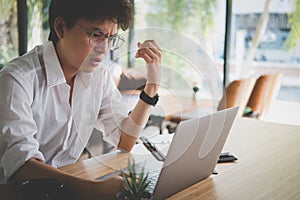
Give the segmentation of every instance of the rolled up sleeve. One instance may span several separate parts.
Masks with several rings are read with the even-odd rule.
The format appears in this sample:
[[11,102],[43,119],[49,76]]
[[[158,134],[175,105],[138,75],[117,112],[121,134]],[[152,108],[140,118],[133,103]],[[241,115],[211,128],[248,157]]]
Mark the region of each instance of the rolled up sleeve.
[[4,177],[4,180],[0,180],[0,182],[6,182],[28,159],[33,158],[44,160],[43,154],[39,151],[39,142],[33,137],[37,132],[37,127],[32,115],[31,104],[33,95],[26,89],[26,82],[19,76],[4,73],[0,75],[0,151],[0,173],[2,173],[0,177]]

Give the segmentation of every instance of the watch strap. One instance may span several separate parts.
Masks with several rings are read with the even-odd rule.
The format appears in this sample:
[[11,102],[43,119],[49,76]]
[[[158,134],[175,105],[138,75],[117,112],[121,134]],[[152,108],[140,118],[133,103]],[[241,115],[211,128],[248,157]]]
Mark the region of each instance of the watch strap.
[[155,106],[157,103],[159,99],[159,97],[157,93],[154,97],[152,97],[148,96],[144,91],[143,89],[142,92],[140,94],[140,99],[144,101],[146,103],[150,105]]

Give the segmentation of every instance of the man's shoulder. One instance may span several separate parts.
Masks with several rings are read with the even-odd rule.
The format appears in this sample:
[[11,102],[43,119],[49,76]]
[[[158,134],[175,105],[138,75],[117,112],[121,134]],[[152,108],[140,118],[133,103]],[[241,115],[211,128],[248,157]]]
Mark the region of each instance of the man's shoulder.
[[37,72],[35,71],[37,71],[41,69],[41,65],[38,57],[38,53],[42,47],[40,44],[39,46],[37,46],[29,52],[12,60],[5,66],[4,66],[0,72],[0,75],[7,74],[9,74],[13,76],[19,76],[24,78],[28,76],[31,76]]

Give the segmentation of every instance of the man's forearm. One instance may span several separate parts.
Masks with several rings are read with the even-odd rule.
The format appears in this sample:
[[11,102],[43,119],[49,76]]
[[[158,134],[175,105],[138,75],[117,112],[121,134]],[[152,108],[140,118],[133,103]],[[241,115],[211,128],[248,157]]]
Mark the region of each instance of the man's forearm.
[[[34,158],[32,158],[25,162],[25,163],[13,176],[11,179],[13,181],[18,185],[27,180],[38,179],[47,178],[51,178],[56,179],[62,182],[66,190],[71,190],[71,187],[75,189],[81,180],[78,178],[67,174],[62,171],[44,163]],[[73,191],[76,192],[76,190]]]
[[17,182],[20,183],[26,180],[32,179],[47,178],[52,178],[59,179],[65,181],[69,181],[69,179],[73,179],[73,177],[69,175],[58,169],[44,163],[34,158],[32,158],[25,162],[25,164],[13,175],[12,180]]
[[100,197],[105,197],[105,196],[109,197],[112,193],[111,188],[106,188],[106,184],[99,181],[96,181],[84,179],[67,174],[62,171],[35,159],[31,158],[15,173],[11,180],[16,182],[16,184],[19,184],[26,180],[34,179],[47,178],[52,178],[61,181],[64,186],[64,191],[67,196],[73,199],[96,199]]
[[[148,104],[141,100],[139,100],[132,112],[131,112],[129,116],[131,119],[131,127],[132,125],[134,130],[136,126],[137,130],[142,128],[145,126],[149,118],[152,106]],[[139,135],[132,135],[126,130],[122,129],[120,141],[118,145],[119,148],[126,151],[130,151],[133,147],[135,143],[138,136]],[[154,84],[151,85],[154,87],[147,87],[146,85],[145,91],[147,95],[151,96],[151,97],[156,95],[157,91],[157,86]]]

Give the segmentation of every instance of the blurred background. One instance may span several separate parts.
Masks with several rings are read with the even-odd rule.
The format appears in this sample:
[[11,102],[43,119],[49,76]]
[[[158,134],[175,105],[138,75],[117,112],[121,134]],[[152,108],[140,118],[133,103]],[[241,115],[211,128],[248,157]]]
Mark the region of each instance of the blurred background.
[[[278,90],[268,112],[264,120],[300,125],[300,0],[163,0],[129,0],[135,5],[135,19],[129,31],[119,33],[126,37],[126,44],[121,51],[111,52],[107,58],[112,68],[117,84],[124,82],[123,86],[128,86],[132,83],[142,85],[146,82],[140,79],[141,75],[139,71],[144,65],[142,59],[134,59],[136,47],[136,42],[146,36],[156,38],[164,48],[164,59],[163,86],[159,94],[165,93],[176,97],[174,104],[178,105],[178,95],[181,99],[195,95],[195,91],[203,98],[211,98],[212,92],[211,87],[207,85],[209,81],[215,81],[224,88],[234,81],[251,77],[257,78],[263,74],[281,74],[282,76]],[[27,52],[37,45],[47,41],[49,32],[48,19],[48,7],[51,0],[0,0],[0,69],[12,59]],[[93,134],[89,149],[91,154],[95,155],[112,150],[106,142],[103,148],[94,149],[96,140],[101,139],[102,134]],[[223,89],[216,88],[218,101],[222,95]],[[165,119],[158,115],[159,128],[161,129],[161,122]],[[165,101],[164,105],[172,104],[167,96]],[[119,78],[125,73],[129,74],[126,79]],[[201,74],[196,69],[200,65]],[[212,76],[208,77],[205,70]],[[163,107],[164,111],[169,109]],[[185,110],[180,106],[181,111]],[[134,101],[130,104],[134,105]]]
[[[128,49],[133,45],[131,42],[137,29],[153,27],[168,29],[177,32],[192,40],[206,50],[217,68],[220,78],[226,85],[236,79],[267,73],[283,73],[278,99],[300,102],[300,29],[300,4],[300,0],[200,0],[196,1],[190,0],[169,0],[165,1],[155,0],[131,0],[136,10],[134,23],[131,30],[126,34]],[[1,0],[0,15],[0,66],[4,66],[9,60],[30,50],[36,45],[46,41],[48,36],[48,10],[49,0]],[[176,73],[168,73],[167,83],[183,93],[187,91],[184,84],[178,82],[178,78],[183,72],[193,85],[201,87],[201,83],[193,76],[193,72],[188,70],[185,62],[170,53],[164,56],[169,65]],[[140,60],[133,60],[134,52],[126,55],[111,55],[111,59],[115,60],[124,68],[133,68],[140,65]],[[193,53],[194,50],[186,53]]]

